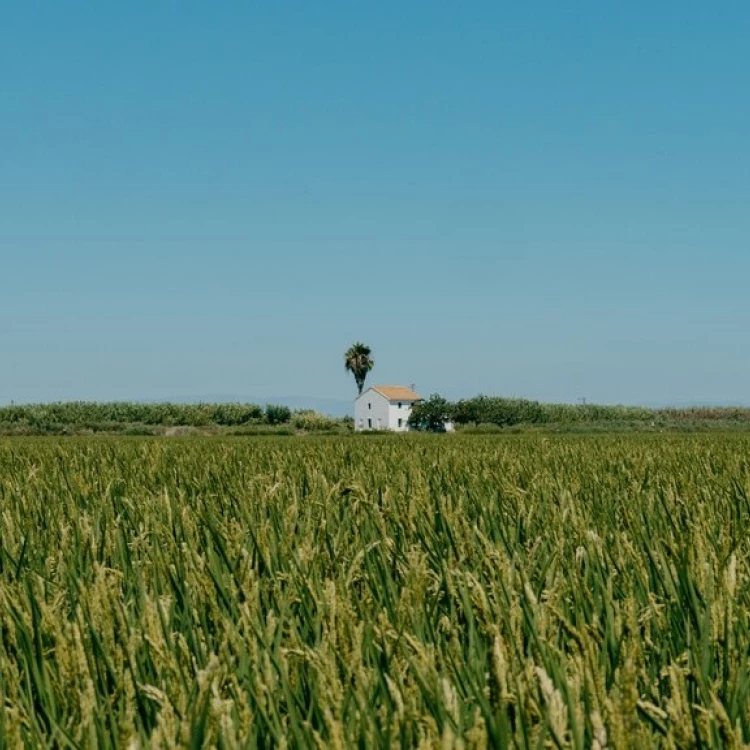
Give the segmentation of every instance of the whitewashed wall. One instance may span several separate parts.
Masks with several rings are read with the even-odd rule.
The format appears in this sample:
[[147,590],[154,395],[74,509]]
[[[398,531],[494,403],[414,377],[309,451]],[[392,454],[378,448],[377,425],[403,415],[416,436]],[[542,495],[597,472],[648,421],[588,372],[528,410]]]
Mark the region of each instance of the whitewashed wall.
[[[407,423],[411,410],[412,402],[405,401],[399,402],[403,405],[400,409],[398,406],[398,402],[394,401],[390,402],[389,411],[389,428],[396,431],[407,431]],[[401,420],[401,424],[399,427],[399,420]]]
[[[361,394],[355,401],[355,430],[380,429],[388,429],[390,425],[389,419],[390,411],[389,401],[383,395],[372,389],[368,389]],[[371,419],[371,423],[367,421]]]

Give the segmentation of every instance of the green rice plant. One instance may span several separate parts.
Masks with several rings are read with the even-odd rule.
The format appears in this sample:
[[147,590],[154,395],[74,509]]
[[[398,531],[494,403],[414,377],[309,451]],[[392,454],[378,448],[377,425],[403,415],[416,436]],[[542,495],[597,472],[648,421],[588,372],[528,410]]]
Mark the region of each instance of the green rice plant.
[[535,747],[740,747],[750,745],[750,438],[716,434],[666,436],[416,435],[357,441],[346,436],[198,438],[6,439],[0,442],[0,747]]

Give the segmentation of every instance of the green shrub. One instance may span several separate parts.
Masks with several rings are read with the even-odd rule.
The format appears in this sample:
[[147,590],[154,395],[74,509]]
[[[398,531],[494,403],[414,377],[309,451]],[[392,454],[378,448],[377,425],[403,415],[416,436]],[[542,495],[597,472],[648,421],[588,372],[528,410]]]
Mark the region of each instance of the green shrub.
[[336,420],[325,416],[311,410],[302,410],[294,413],[292,419],[292,424],[296,429],[311,432],[334,432],[340,429],[340,423]]
[[267,404],[265,410],[265,418],[268,424],[273,425],[286,424],[290,422],[292,418],[292,410],[288,407],[283,405]]
[[453,409],[451,404],[444,398],[437,394],[432,394],[428,399],[415,403],[412,407],[408,421],[409,427],[418,431],[439,432],[445,431],[445,424],[453,418]]

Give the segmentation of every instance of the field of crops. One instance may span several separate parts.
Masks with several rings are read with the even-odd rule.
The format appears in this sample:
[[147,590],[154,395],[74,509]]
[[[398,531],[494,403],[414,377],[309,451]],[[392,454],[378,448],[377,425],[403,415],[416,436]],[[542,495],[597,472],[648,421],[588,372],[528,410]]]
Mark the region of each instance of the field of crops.
[[0,746],[109,747],[343,747],[352,746],[641,747],[740,746],[750,741],[750,437],[734,436],[458,436],[142,439],[21,439],[0,441]]

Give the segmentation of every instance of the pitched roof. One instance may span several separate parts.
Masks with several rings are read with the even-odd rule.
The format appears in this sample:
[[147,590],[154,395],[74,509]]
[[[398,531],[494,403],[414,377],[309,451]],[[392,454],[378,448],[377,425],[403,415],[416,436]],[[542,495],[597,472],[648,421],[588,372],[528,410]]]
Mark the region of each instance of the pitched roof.
[[402,386],[374,386],[371,388],[385,397],[390,401],[415,401],[422,400],[420,396],[409,388]]

